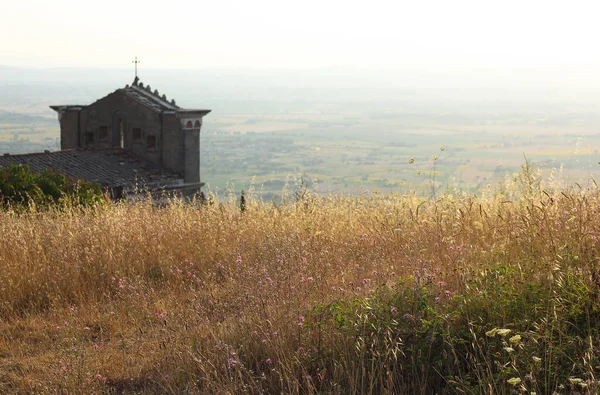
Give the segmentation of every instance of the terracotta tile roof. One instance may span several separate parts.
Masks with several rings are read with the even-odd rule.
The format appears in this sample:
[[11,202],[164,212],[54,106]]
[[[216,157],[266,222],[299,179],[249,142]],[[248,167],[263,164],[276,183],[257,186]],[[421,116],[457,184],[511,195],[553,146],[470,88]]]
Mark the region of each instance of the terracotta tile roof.
[[135,189],[136,184],[140,187],[146,186],[151,189],[181,185],[183,181],[180,175],[165,171],[155,164],[140,159],[119,148],[110,149],[85,149],[67,150],[52,152],[0,156],[0,168],[6,166],[10,163],[29,165],[34,172],[40,172],[45,169],[50,168],[58,172],[77,179],[82,179],[98,183],[105,187],[123,187],[126,192]]

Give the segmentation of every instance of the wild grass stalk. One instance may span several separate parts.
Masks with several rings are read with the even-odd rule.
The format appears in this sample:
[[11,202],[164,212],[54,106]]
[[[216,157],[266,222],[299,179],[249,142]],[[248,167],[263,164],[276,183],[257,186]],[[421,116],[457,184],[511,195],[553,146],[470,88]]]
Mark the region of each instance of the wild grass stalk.
[[598,251],[600,197],[598,189],[550,191],[531,168],[521,178],[500,189],[477,196],[446,193],[428,201],[415,195],[379,194],[359,197],[319,196],[307,190],[291,195],[279,206],[258,200],[251,189],[245,197],[243,214],[234,196],[223,202],[211,195],[212,204],[174,202],[159,208],[150,202],[116,203],[103,206],[24,212],[0,211],[0,392],[211,393],[545,393],[575,391],[591,394],[598,390],[600,323]]

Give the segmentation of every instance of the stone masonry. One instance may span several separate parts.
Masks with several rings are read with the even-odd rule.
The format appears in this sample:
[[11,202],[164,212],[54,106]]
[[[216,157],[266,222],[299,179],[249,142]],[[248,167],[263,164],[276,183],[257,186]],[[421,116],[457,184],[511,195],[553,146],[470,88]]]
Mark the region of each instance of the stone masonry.
[[200,132],[203,117],[211,110],[197,109],[183,109],[149,86],[145,86],[136,78],[132,85],[121,88],[89,105],[63,105],[51,106],[58,114],[61,131],[61,149],[97,149],[120,148],[141,159],[152,163],[170,172],[180,174],[185,184],[200,183]]

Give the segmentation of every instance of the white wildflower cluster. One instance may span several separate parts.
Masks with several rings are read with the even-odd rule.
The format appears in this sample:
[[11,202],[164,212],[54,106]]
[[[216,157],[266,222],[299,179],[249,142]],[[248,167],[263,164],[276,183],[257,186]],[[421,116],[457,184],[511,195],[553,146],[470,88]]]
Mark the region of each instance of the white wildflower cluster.
[[[498,335],[501,337],[505,337],[513,331],[510,329],[505,329],[495,328],[491,330],[486,332],[486,336],[491,337]],[[520,337],[519,335],[519,339],[520,341]]]
[[571,377],[567,379],[572,385],[576,385],[582,388],[586,388],[587,386],[587,384],[583,379],[574,377]]

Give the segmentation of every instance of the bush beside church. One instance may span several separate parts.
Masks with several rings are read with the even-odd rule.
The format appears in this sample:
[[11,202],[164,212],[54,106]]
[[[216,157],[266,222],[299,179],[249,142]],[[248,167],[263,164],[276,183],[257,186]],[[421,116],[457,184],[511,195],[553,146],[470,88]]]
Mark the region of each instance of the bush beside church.
[[55,172],[51,169],[47,169],[38,174],[31,171],[29,166],[10,164],[4,168],[0,168],[0,209],[15,208],[22,209],[30,207],[47,207],[64,204],[79,205],[88,205],[105,201],[105,197],[100,185],[86,181],[72,179]]

